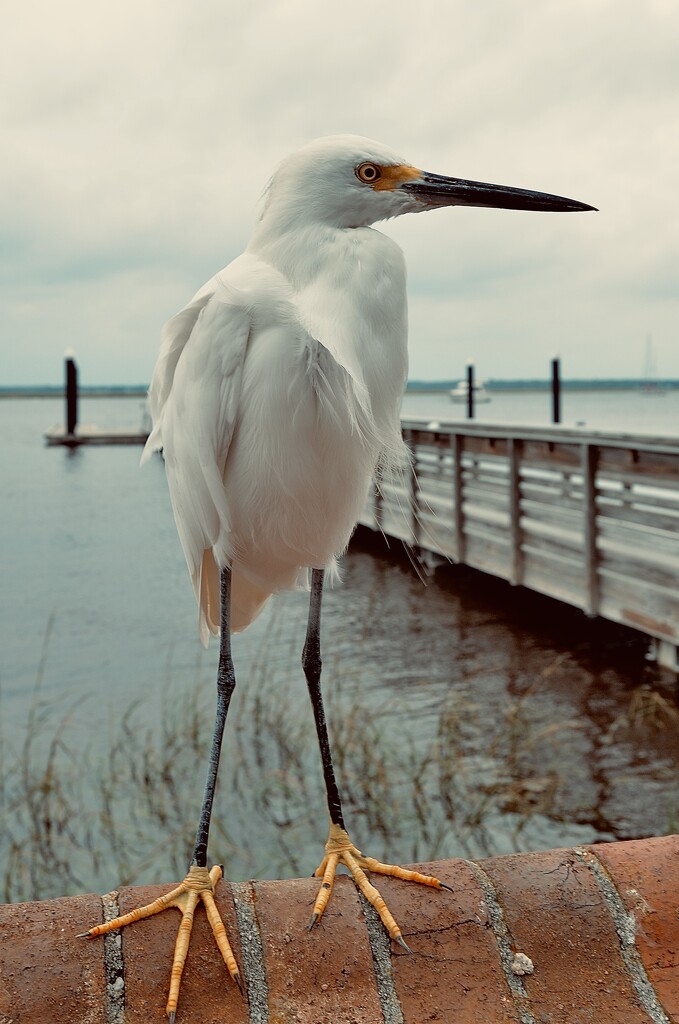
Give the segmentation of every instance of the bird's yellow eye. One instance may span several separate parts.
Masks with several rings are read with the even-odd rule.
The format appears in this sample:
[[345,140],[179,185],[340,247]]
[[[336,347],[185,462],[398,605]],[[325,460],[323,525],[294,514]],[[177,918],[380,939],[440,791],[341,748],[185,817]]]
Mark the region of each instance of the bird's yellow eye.
[[376,165],[370,162],[361,164],[357,167],[355,172],[360,181],[368,184],[372,184],[381,178],[382,173],[381,169]]

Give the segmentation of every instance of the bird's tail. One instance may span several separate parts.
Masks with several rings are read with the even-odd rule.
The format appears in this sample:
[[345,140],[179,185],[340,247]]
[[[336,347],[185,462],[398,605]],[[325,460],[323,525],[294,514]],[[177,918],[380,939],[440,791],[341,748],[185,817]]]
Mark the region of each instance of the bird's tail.
[[[206,549],[203,554],[197,593],[199,604],[199,630],[202,643],[207,646],[210,634],[218,635],[220,630],[220,573],[212,549]],[[231,632],[240,632],[252,623],[260,613],[271,595],[271,591],[256,585],[235,568],[232,573],[231,590]]]

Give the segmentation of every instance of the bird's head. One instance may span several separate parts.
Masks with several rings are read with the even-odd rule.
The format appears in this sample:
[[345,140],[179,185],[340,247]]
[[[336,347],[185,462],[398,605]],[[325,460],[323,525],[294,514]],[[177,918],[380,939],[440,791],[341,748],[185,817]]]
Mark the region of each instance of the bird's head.
[[335,135],[314,140],[284,160],[272,178],[268,188],[264,215],[275,213],[290,216],[296,229],[306,223],[321,223],[336,227],[359,227],[406,213],[446,206],[459,205],[523,210],[564,211],[593,210],[589,205],[550,194],[434,174],[414,166],[383,145],[362,137],[350,135]]

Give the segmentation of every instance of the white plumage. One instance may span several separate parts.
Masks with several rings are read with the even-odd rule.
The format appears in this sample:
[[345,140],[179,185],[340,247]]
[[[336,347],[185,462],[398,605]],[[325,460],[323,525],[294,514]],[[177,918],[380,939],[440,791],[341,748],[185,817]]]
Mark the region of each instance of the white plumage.
[[153,427],[143,458],[162,446],[176,523],[200,607],[200,634],[204,643],[219,627],[219,566],[232,565],[232,630],[249,626],[272,593],[304,583],[308,566],[333,570],[336,557],[344,551],[364,503],[377,463],[403,453],[398,414],[407,371],[405,269],[402,253],[394,242],[368,226],[368,222],[419,207],[414,197],[366,188],[353,173],[358,158],[396,166],[404,164],[395,154],[367,140],[346,136],[319,140],[285,161],[270,183],[263,212],[246,252],[214,277],[166,326],[150,392]]

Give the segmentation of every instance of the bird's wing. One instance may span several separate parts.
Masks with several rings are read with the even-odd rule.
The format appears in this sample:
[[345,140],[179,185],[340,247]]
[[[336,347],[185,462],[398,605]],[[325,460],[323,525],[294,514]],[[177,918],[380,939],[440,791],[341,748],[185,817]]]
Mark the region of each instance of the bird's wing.
[[162,448],[162,440],[160,434],[160,423],[164,406],[172,389],[173,380],[178,361],[202,310],[214,293],[215,280],[213,278],[195,295],[191,301],[164,325],[161,335],[161,348],[154,370],[148,396],[153,428],[142,455],[142,463],[147,460],[152,452]]
[[167,325],[152,388],[155,393],[154,429],[147,443],[145,458],[152,449],[163,447],[169,488],[177,529],[199,601],[203,553],[217,545],[221,559],[229,559],[229,513],[223,478],[223,472],[237,417],[243,367],[251,325],[250,314],[240,293],[220,278],[213,278],[207,296],[204,289]]

